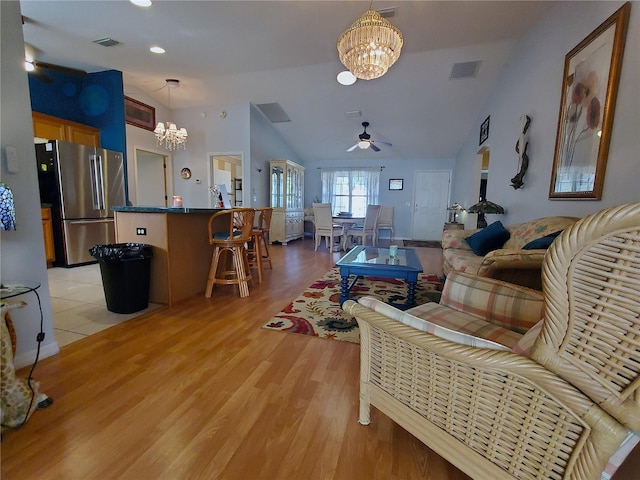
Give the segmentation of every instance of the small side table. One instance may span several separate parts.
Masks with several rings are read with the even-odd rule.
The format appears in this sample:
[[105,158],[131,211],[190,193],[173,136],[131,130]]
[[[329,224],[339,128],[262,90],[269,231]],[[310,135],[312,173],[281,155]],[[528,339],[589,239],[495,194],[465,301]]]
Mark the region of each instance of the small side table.
[[445,223],[443,227],[443,231],[448,230],[460,230],[464,229],[464,224],[462,223],[447,223],[449,222]]

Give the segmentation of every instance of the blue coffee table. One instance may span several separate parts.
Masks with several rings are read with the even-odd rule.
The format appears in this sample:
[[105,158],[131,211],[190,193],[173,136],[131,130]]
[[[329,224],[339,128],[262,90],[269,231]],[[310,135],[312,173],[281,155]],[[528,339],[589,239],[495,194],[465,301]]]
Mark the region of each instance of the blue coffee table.
[[[407,302],[403,307],[408,308],[415,305],[416,286],[419,273],[423,272],[422,266],[418,257],[413,249],[407,248],[399,248],[395,259],[389,260],[389,248],[382,248],[366,246],[357,246],[352,249],[335,264],[340,268],[341,279],[341,286],[340,305],[349,299],[350,291],[359,278],[366,276],[373,276],[402,279],[408,283]],[[353,281],[349,281],[350,275],[354,275]]]

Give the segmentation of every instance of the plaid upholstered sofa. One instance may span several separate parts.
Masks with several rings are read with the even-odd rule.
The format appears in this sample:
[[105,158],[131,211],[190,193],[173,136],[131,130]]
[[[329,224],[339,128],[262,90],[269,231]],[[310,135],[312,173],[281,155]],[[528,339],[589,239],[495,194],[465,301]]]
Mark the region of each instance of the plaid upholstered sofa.
[[575,217],[552,216],[539,218],[534,220],[505,227],[510,236],[501,248],[491,251],[485,255],[476,255],[466,239],[481,229],[455,230],[445,230],[442,237],[443,259],[443,272],[445,276],[454,271],[464,272],[486,277],[494,278],[537,289],[541,289],[541,267],[546,249],[522,249],[528,243],[559,231],[563,230],[577,221]]
[[543,263],[543,292],[489,278],[454,272],[448,274],[440,303],[427,303],[402,312],[371,297],[344,302],[343,309],[357,318],[361,337],[360,423],[367,425],[371,420],[371,406],[378,408],[374,415],[387,415],[451,463],[475,479],[609,479],[640,439],[640,265],[640,203],[611,208],[587,217],[567,228],[551,245]]

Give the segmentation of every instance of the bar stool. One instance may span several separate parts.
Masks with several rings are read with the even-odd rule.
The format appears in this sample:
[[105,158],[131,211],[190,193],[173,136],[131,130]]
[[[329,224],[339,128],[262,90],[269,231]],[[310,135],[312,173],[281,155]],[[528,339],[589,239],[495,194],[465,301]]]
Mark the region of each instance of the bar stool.
[[214,246],[211,265],[205,292],[205,297],[210,298],[215,284],[227,285],[231,284],[238,285],[241,299],[249,295],[248,281],[252,279],[247,254],[246,243],[252,240],[254,213],[254,208],[240,208],[218,212],[211,216],[208,223],[209,243]]
[[272,266],[268,246],[268,236],[270,231],[270,227],[273,209],[272,207],[263,207],[254,209],[258,217],[257,225],[253,228],[252,235],[252,240],[249,244],[248,249],[248,254],[249,262],[251,267],[257,268],[259,283],[262,283],[262,272],[263,262],[267,262],[270,269]]

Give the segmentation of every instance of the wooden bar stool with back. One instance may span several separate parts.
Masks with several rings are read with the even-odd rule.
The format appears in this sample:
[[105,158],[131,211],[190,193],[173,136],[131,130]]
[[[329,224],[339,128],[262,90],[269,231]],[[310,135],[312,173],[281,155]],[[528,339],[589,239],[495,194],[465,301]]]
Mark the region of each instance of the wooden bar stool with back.
[[239,208],[218,212],[211,216],[208,223],[209,243],[214,246],[211,264],[205,294],[207,298],[211,297],[214,284],[227,285],[238,285],[241,298],[249,296],[248,282],[252,279],[247,252],[246,244],[252,240],[253,222],[255,213],[253,208]]
[[258,217],[257,222],[252,231],[252,240],[248,245],[248,255],[250,266],[258,270],[258,282],[262,284],[263,262],[267,262],[270,269],[272,265],[269,253],[268,244],[268,237],[270,230],[271,220],[273,209],[272,207],[255,208],[255,213]]

